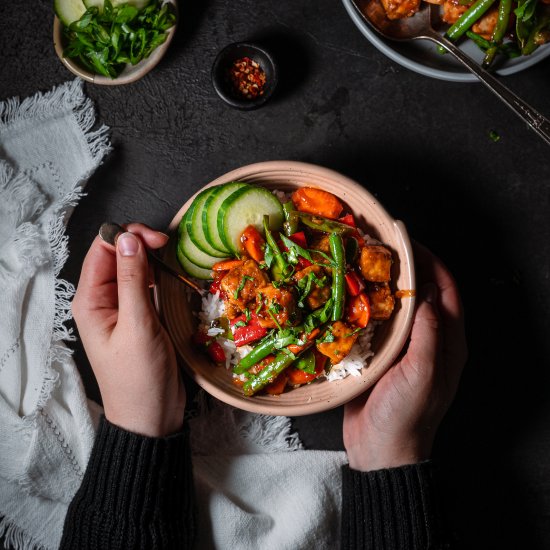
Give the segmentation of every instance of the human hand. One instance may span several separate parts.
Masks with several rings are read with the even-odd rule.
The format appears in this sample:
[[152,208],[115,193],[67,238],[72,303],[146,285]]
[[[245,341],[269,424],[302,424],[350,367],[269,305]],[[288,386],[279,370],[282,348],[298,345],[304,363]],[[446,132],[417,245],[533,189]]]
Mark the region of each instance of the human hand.
[[129,431],[152,437],[161,437],[175,432],[182,428],[185,403],[185,391],[178,371],[174,348],[151,303],[149,291],[149,275],[146,247],[156,249],[166,244],[168,236],[136,223],[127,225],[127,232],[118,237],[116,249],[96,237],[84,261],[78,287],[72,303],[72,311],[86,352],[100,388],[106,418],[112,423]]
[[454,397],[467,356],[467,350],[461,301],[455,281],[442,262],[423,246],[415,244],[414,248],[420,294],[406,354],[393,365],[372,389],[344,406],[343,436],[350,467],[357,470],[366,471],[412,464],[429,458],[437,429]]

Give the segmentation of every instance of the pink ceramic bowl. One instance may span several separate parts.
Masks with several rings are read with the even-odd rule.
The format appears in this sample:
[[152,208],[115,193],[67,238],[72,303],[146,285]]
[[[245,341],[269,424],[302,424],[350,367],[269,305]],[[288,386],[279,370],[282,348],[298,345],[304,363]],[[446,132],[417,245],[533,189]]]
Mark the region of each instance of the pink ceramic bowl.
[[[395,290],[408,290],[407,297],[396,300],[396,307],[391,319],[377,327],[372,343],[374,354],[360,376],[349,376],[339,381],[317,380],[310,384],[287,391],[278,396],[264,395],[245,397],[241,389],[233,384],[231,374],[222,366],[216,366],[192,343],[192,335],[197,325],[197,320],[193,313],[201,307],[198,295],[191,295],[178,280],[161,271],[155,290],[156,306],[186,370],[201,387],[213,396],[232,406],[252,412],[270,415],[298,416],[322,412],[342,405],[360,394],[377,382],[393,363],[405,344],[411,328],[415,303],[415,277],[412,250],[408,235],[403,223],[394,219],[376,199],[358,183],[339,173],[320,166],[295,161],[269,161],[249,165],[232,171],[207,184],[203,188],[232,181],[242,181],[284,191],[290,191],[303,186],[317,187],[334,193],[354,215],[361,228],[370,235],[386,244],[392,251],[394,259],[392,270],[392,285]],[[163,253],[164,260],[174,269],[183,273],[176,258],[177,227],[184,213],[201,189],[179,209],[168,229],[171,238]]]

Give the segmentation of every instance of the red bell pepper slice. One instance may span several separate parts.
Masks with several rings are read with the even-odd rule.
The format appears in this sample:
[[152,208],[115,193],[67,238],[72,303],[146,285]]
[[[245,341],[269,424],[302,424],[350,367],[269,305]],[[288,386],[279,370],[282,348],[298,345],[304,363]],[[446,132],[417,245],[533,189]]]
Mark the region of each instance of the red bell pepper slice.
[[349,295],[353,297],[358,296],[365,287],[363,280],[359,276],[355,271],[351,270],[345,274],[346,288]]
[[226,358],[225,353],[221,345],[216,341],[212,341],[207,348],[208,353],[212,360],[217,363],[225,363]]
[[350,299],[348,305],[347,320],[357,327],[364,328],[366,327],[370,319],[371,313],[370,303],[366,294],[362,292],[360,294]]
[[355,220],[353,216],[353,215],[348,213],[344,216],[338,219],[338,222],[342,223],[355,228],[356,226]]
[[210,285],[209,290],[210,293],[215,294],[219,291],[220,299],[225,300],[226,298],[225,292],[221,289],[221,284],[222,280],[226,273],[222,273],[224,274],[220,274],[221,276],[216,275],[213,281]]
[[[237,347],[243,346],[255,341],[263,337],[267,334],[267,328],[260,325],[257,315],[253,312],[251,312],[249,321],[246,320],[246,315],[241,315],[233,319],[230,323],[233,334],[234,342]],[[236,324],[241,322],[246,323],[244,326],[235,327]]]
[[193,341],[197,344],[204,347],[204,348],[212,360],[217,363],[225,363],[226,357],[223,348],[216,340],[214,336],[208,336],[207,331],[201,330],[196,332],[193,336]]
[[295,243],[301,247],[305,249],[307,249],[307,240],[304,232],[303,231],[299,231],[289,236],[288,238]]

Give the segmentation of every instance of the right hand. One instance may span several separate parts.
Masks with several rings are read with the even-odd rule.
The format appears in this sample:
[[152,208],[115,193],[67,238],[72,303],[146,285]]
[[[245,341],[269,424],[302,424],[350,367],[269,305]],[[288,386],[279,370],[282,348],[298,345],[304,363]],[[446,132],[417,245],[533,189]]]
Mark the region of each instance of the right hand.
[[164,246],[169,237],[142,224],[128,224],[126,233],[119,235],[116,248],[96,237],[84,261],[79,283],[72,305],[73,314],[80,336],[100,389],[106,418],[112,423],[129,431],[152,437],[162,437],[178,431],[182,428],[185,403],[185,390],[178,370],[174,348],[159,320],[150,298],[148,264],[145,247],[155,249]]
[[351,468],[362,471],[367,471],[416,463],[429,458],[438,426],[454,398],[467,355],[462,306],[456,283],[441,261],[421,245],[416,244],[414,248],[420,294],[409,342],[404,356],[393,365],[369,392],[365,393],[346,405],[344,411],[344,443]]

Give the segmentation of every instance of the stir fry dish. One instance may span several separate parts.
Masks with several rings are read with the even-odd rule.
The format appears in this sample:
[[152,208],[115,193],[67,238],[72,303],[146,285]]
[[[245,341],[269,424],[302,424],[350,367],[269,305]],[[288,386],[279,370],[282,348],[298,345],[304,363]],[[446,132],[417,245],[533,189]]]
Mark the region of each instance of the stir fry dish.
[[202,318],[207,320],[194,335],[194,339],[216,363],[226,364],[228,348],[220,343],[229,341],[236,351],[237,359],[229,364],[235,384],[241,386],[245,397],[264,392],[275,395],[325,376],[348,356],[363,333],[392,316],[395,300],[391,285],[392,252],[385,246],[364,235],[356,225],[354,217],[332,193],[312,187],[303,187],[293,192],[288,200],[281,201],[266,189],[239,182],[211,187],[197,196],[183,217],[179,228],[178,257],[183,268],[191,275],[208,279],[209,299],[204,300],[208,309],[217,298],[221,305],[214,316],[203,308]]
[[[550,41],[550,0],[423,0],[429,3],[439,5],[441,20],[449,26],[444,36],[455,42],[467,37],[472,40],[484,53],[482,65],[486,68],[491,67],[498,55],[510,58],[531,55],[537,48]],[[380,0],[380,4],[373,2],[367,7],[370,16],[378,20],[381,16],[393,20],[414,16],[422,7],[421,0]]]

